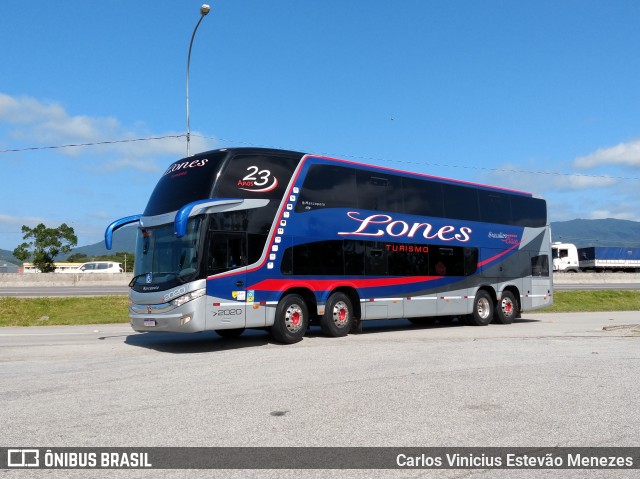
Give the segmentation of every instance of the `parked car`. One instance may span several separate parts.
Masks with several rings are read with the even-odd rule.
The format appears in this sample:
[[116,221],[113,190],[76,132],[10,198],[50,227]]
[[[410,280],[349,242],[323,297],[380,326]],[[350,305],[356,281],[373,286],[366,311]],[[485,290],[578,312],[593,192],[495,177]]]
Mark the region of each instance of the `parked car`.
[[79,267],[78,266],[77,273],[121,273],[124,271],[121,263],[110,262],[104,261],[98,261],[92,262],[85,263]]

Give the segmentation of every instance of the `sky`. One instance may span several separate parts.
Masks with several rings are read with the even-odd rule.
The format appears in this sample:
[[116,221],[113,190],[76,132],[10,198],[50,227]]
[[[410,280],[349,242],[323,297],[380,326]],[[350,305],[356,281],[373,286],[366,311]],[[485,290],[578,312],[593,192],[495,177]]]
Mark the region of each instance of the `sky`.
[[[550,221],[609,218],[640,221],[640,2],[634,0],[446,0],[212,0],[210,13],[201,21],[192,46],[189,81],[191,153],[232,146],[266,146],[314,153],[399,169],[528,191],[547,199]],[[188,0],[107,0],[99,3],[82,0],[1,0],[0,13],[0,248],[12,250],[22,241],[21,225],[73,226],[80,246],[99,242],[110,221],[142,212],[158,179],[169,164],[186,155],[186,70],[189,41],[200,16],[200,2]]]

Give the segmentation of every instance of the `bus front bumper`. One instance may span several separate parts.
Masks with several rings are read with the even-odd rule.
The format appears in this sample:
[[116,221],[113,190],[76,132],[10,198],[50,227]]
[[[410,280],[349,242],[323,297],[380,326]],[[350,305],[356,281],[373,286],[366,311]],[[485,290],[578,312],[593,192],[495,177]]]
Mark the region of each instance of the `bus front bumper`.
[[[133,329],[138,332],[183,332],[188,333],[205,331],[205,312],[206,296],[196,299],[165,313],[157,310],[156,305],[147,305],[147,313],[136,312],[133,308],[129,308],[129,313],[130,323]],[[137,304],[135,309],[140,310],[141,305]]]

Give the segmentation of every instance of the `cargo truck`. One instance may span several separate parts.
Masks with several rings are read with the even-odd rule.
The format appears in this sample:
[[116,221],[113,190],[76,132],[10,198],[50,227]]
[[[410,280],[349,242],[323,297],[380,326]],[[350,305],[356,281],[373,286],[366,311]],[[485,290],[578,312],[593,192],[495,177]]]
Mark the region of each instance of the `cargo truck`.
[[578,249],[578,259],[581,271],[620,271],[633,272],[640,271],[640,248],[610,247],[587,247]]
[[567,243],[552,243],[553,267],[553,271],[558,272],[601,271],[611,271],[640,272],[640,248],[618,247],[590,247],[576,248],[575,244]]

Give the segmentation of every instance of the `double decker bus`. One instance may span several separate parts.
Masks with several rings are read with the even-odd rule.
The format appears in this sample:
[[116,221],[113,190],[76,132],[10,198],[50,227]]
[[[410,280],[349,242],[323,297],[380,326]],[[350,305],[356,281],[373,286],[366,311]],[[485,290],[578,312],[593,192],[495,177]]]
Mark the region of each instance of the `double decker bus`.
[[173,163],[162,175],[143,213],[114,221],[105,231],[106,248],[110,248],[115,230],[133,222],[138,228],[133,279],[130,283],[130,322],[135,331],[196,332],[213,329],[223,337],[236,337],[248,328],[268,328],[277,341],[290,344],[301,340],[310,325],[318,325],[326,336],[344,336],[368,320],[406,318],[417,324],[437,318],[463,317],[468,324],[511,323],[520,313],[552,304],[551,247],[545,200],[527,193],[295,152],[260,148],[231,148],[204,152]]

